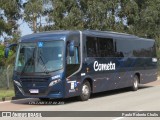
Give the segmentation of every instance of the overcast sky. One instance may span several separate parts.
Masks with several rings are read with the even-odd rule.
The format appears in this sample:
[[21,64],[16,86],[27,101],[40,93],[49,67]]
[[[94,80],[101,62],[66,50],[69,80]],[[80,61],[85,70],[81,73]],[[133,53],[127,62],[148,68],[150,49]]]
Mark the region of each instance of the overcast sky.
[[19,22],[20,26],[19,28],[21,31],[22,36],[33,33],[29,27],[25,21],[24,23],[21,19]]

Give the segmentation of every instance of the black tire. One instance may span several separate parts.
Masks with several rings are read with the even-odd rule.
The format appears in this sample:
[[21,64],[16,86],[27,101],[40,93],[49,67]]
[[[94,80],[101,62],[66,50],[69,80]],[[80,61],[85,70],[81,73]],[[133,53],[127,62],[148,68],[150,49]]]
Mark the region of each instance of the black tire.
[[81,93],[79,97],[79,100],[84,101],[88,100],[90,98],[91,92],[91,87],[89,82],[87,81],[85,81],[82,85],[81,89]]
[[41,102],[42,101],[49,101],[51,99],[47,98],[39,98]]
[[131,91],[137,91],[138,89],[139,83],[139,79],[137,75],[135,75],[133,79],[133,84],[131,89],[133,90]]

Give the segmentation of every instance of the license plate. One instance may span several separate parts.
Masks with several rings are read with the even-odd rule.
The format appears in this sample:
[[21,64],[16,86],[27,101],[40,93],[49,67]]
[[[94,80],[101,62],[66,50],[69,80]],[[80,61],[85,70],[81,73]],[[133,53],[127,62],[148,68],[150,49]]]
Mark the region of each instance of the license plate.
[[30,91],[29,89],[30,93],[35,93],[33,94],[38,93],[39,93],[39,90],[37,89],[30,89]]

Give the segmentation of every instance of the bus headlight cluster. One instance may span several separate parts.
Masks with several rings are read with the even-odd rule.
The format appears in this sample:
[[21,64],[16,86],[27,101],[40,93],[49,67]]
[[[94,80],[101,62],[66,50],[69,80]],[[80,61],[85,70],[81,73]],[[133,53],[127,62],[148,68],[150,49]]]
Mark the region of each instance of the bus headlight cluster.
[[55,81],[50,82],[49,87],[50,87],[60,82],[62,80],[59,79],[57,80],[53,80]]
[[20,87],[22,87],[20,83],[18,81],[14,80],[15,84]]

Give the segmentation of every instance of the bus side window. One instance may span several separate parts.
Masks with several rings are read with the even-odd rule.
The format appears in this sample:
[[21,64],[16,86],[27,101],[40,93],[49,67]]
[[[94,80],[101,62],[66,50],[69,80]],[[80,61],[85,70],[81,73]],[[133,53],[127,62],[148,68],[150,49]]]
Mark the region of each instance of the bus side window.
[[87,49],[87,57],[97,57],[97,41],[96,37],[89,37],[88,35],[86,43]]
[[112,38],[108,38],[92,37],[87,37],[86,45],[87,47],[87,57],[113,57],[114,55],[114,51],[113,40]]

